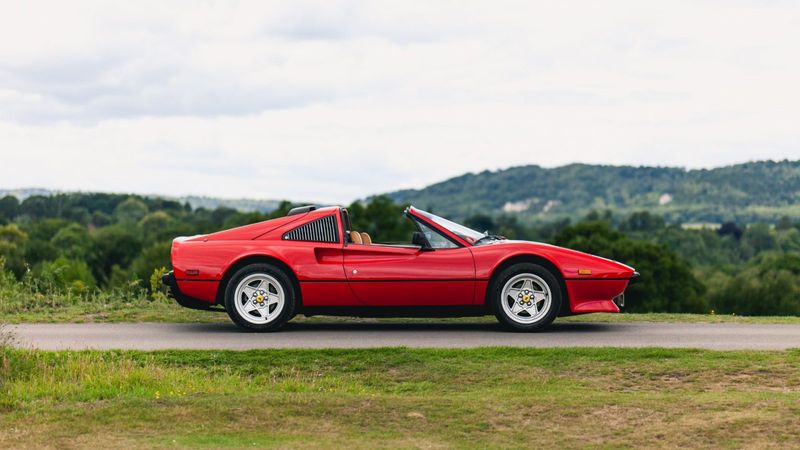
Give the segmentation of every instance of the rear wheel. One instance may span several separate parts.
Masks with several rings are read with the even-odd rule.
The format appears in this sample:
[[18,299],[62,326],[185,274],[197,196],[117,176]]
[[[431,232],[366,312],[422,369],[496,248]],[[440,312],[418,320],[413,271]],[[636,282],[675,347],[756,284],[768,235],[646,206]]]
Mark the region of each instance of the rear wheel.
[[225,294],[225,309],[234,323],[241,328],[251,331],[270,331],[277,330],[293,317],[296,301],[296,294],[293,285],[287,275],[280,269],[269,264],[259,264],[247,265],[239,270],[232,276],[227,286]]
[[504,325],[514,330],[521,331],[539,331],[548,327],[556,317],[561,309],[562,295],[560,284],[554,274],[546,268],[537,264],[529,263],[519,263],[505,269],[496,277],[492,285],[490,302],[497,319]]

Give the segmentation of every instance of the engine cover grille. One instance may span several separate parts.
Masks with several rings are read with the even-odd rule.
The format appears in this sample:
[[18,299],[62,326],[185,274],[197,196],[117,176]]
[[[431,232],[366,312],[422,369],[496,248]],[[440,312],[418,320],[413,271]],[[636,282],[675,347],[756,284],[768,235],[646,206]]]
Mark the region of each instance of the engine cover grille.
[[322,242],[335,243],[339,243],[339,237],[337,223],[335,215],[330,215],[302,225],[287,232],[283,236],[283,240]]

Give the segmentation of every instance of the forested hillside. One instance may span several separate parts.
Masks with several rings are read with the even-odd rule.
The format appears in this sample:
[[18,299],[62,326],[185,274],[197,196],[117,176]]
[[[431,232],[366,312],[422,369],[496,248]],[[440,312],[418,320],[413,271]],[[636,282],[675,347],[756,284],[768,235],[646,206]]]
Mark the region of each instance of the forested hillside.
[[[31,196],[21,202],[10,196],[0,199],[0,315],[85,302],[100,304],[126,302],[133,298],[159,298],[159,276],[169,268],[170,242],[175,236],[207,233],[284,215],[292,205],[284,201],[271,214],[240,212],[230,208],[192,209],[189,205],[170,200],[111,194],[61,194],[53,196]],[[746,315],[800,315],[800,223],[785,216],[774,225],[727,222],[718,229],[690,229],[666,222],[662,216],[643,211],[623,215],[605,210],[592,212],[576,221],[565,219],[539,224],[528,224],[512,214],[477,214],[464,218],[465,224],[481,231],[486,230],[512,238],[549,242],[615,259],[635,267],[642,273],[642,282],[628,290],[628,312],[711,312]],[[409,242],[413,226],[402,214],[405,205],[380,196],[367,203],[355,202],[349,206],[354,228],[371,234],[375,242]]]
[[[154,196],[142,196],[148,198],[161,198],[189,205],[193,208],[215,209],[219,207],[231,208],[244,212],[250,212],[255,211],[265,213],[270,212],[278,208],[280,201],[276,200],[268,200],[253,198],[242,198],[234,199],[204,196],[194,196],[174,197]],[[39,188],[5,189],[0,188],[0,198],[8,196],[16,197],[19,201],[23,201],[29,197],[41,196],[48,197],[66,194],[70,192],[62,192]]]
[[404,190],[388,194],[393,200],[435,210],[458,219],[477,213],[491,214],[514,213],[527,222],[544,222],[566,217],[579,218],[594,210],[610,209],[622,215],[643,209],[662,216],[669,222],[715,222],[734,221],[746,223],[764,221],[773,223],[783,216],[800,219],[800,161],[763,161],[705,170],[685,170],[680,168],[615,166],[575,164],[549,169],[533,165],[463,175],[417,190]]

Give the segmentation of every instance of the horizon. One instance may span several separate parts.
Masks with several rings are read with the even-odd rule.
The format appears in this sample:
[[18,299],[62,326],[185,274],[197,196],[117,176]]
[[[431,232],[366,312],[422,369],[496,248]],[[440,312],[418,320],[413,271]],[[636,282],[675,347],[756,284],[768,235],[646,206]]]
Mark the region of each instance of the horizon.
[[681,169],[687,172],[698,170],[712,170],[757,163],[765,163],[800,162],[800,159],[754,159],[750,160],[717,166],[692,168],[688,167],[661,165],[606,164],[598,164],[578,162],[573,162],[550,167],[532,163],[512,166],[491,170],[486,170],[467,172],[444,179],[435,181],[424,186],[374,192],[362,197],[339,201],[327,202],[320,202],[310,198],[304,203],[304,199],[294,198],[278,198],[238,196],[234,196],[195,194],[176,195],[164,193],[125,191],[95,190],[76,190],[40,187],[39,186],[11,187],[0,186],[0,192],[27,191],[46,191],[50,194],[68,194],[72,193],[85,194],[97,193],[119,195],[136,195],[144,197],[171,199],[183,199],[192,197],[224,200],[231,201],[239,200],[262,201],[289,201],[295,203],[338,204],[342,205],[351,203],[360,200],[364,200],[370,197],[399,191],[424,189],[424,188],[466,175],[476,175],[487,171],[495,173],[522,167],[537,166],[549,170],[575,165],[584,165],[600,167],[664,168],[669,169]]

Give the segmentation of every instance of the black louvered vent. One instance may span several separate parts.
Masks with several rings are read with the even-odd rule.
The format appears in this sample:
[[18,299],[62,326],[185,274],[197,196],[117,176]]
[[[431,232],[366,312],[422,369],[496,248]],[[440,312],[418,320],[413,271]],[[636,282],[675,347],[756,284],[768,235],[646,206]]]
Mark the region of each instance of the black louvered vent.
[[336,219],[334,215],[330,215],[313,221],[300,226],[284,234],[283,239],[285,240],[304,241],[323,242],[338,243],[339,239]]

